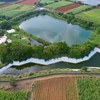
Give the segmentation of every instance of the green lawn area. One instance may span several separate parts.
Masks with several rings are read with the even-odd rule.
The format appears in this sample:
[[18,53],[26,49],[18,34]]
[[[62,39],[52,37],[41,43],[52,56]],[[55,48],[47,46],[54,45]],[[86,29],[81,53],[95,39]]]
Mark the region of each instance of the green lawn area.
[[65,1],[61,1],[59,2],[55,2],[57,3],[50,4],[44,7],[46,7],[52,9],[56,9],[61,7],[74,3],[72,2]]
[[89,21],[96,22],[94,23],[99,23],[100,25],[100,9],[95,9],[85,12],[83,12],[79,14],[78,13],[75,17]]
[[68,11],[68,13],[73,13],[74,14],[79,13],[83,11],[88,9],[93,8],[93,6],[85,5],[78,7]]

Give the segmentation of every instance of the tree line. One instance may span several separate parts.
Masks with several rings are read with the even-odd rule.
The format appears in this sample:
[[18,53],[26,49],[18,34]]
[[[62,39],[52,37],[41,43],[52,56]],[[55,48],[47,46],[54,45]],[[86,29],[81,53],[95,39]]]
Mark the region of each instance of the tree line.
[[0,46],[0,54],[1,62],[4,63],[10,63],[14,61],[20,61],[27,60],[27,59],[32,57],[42,59],[48,60],[54,58],[62,57],[63,56],[67,56],[73,58],[81,58],[88,55],[89,54],[91,50],[93,50],[95,46],[96,46],[98,45],[92,42],[86,42],[82,45],[73,45],[70,47],[64,42],[53,43],[47,46],[37,46],[25,45],[18,42],[11,42],[13,43],[8,43],[10,44]]

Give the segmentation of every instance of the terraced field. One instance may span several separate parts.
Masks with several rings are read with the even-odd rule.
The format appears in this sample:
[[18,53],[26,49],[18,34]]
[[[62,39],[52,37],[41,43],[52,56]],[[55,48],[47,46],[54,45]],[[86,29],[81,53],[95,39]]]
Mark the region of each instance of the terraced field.
[[76,14],[86,10],[91,9],[94,7],[92,6],[86,5],[82,5],[82,6],[69,10],[68,13],[71,13]]
[[68,5],[72,4],[73,2],[64,1],[60,1],[60,2],[55,3],[47,5],[46,7],[45,5],[46,8],[55,9]]
[[100,9],[94,9],[92,10],[78,14],[74,17],[77,17],[81,19],[88,20],[86,21],[91,21],[96,23],[100,23]]

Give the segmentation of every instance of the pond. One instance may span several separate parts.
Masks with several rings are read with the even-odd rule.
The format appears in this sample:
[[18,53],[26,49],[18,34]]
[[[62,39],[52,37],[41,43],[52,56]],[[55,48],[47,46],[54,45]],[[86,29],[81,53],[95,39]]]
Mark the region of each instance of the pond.
[[68,24],[68,23],[62,20],[59,20],[54,18],[47,15],[40,15],[36,17],[34,17],[25,21],[21,23],[19,27],[25,31],[35,35],[36,36],[52,43],[55,42],[61,42],[61,41],[63,42],[64,41],[70,46],[74,44],[81,44],[88,40],[88,38],[90,34],[93,31],[89,30],[86,30],[82,28],[77,25]]
[[76,69],[80,68],[84,66],[93,67],[100,67],[100,54],[98,53],[97,53],[87,61],[77,64],[73,64],[64,62],[61,62],[53,64],[46,66],[36,64],[30,63],[25,65],[19,66],[15,67],[17,66],[11,66],[13,67],[9,68],[2,73],[3,74],[21,74],[26,73],[39,71],[51,69],[63,68],[67,68]]
[[92,5],[96,5],[100,4],[100,0],[79,0],[86,4]]

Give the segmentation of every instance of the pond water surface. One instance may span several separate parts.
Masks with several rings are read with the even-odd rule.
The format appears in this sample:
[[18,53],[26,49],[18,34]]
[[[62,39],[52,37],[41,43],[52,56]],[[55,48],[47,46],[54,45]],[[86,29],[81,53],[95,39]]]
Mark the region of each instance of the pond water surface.
[[79,0],[86,4],[92,5],[96,5],[100,4],[100,0]]
[[11,66],[13,67],[9,68],[2,73],[3,74],[21,74],[25,73],[34,72],[45,70],[51,69],[64,68],[78,69],[84,66],[93,67],[100,67],[100,54],[98,53],[97,53],[87,61],[77,64],[73,64],[64,62],[61,62],[49,65],[45,66],[31,63],[20,66],[15,67],[17,66]]
[[19,27],[24,30],[30,33],[35,35],[36,36],[52,43],[55,42],[65,41],[69,46],[73,45],[74,44],[81,44],[86,41],[87,41],[89,36],[92,31],[90,30],[86,30],[82,28],[77,25],[68,24],[68,23],[62,20],[59,20],[54,18],[47,15],[44,16],[40,15],[38,17],[34,17],[23,22],[21,24]]

